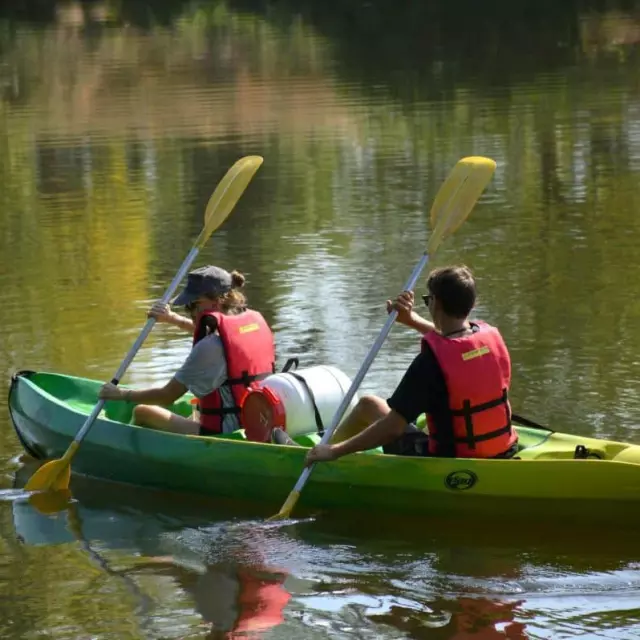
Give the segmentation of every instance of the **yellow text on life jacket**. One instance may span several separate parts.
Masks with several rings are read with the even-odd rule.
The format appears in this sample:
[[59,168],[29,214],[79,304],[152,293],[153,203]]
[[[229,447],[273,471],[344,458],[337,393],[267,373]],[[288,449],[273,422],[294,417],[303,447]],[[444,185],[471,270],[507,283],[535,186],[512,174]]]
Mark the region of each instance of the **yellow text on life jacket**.
[[463,361],[467,361],[490,353],[490,350],[488,346],[483,346],[476,349],[463,353],[462,356]]
[[243,334],[259,330],[259,324],[255,323],[250,323],[252,324],[243,325],[238,328],[239,333]]

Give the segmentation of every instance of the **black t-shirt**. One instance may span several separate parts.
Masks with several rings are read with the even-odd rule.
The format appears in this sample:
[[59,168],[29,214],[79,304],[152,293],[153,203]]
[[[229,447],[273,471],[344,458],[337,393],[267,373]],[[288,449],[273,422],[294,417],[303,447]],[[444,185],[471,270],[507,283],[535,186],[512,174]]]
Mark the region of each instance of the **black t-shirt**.
[[389,407],[398,413],[408,422],[415,422],[419,415],[423,413],[429,414],[435,422],[438,435],[436,443],[436,455],[440,457],[455,457],[455,445],[453,437],[453,420],[449,405],[448,391],[442,370],[428,344],[421,353],[414,359],[391,397],[387,400]]

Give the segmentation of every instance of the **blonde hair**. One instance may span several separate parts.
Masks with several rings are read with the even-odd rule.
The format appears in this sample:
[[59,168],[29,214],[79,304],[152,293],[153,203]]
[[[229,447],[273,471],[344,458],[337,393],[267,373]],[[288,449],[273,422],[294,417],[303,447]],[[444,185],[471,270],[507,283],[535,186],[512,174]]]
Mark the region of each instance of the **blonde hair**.
[[221,295],[212,297],[206,296],[210,299],[218,302],[220,312],[227,315],[236,315],[245,311],[247,307],[247,301],[244,294],[241,290],[244,286],[246,279],[244,275],[235,270],[231,272],[232,286],[231,290]]

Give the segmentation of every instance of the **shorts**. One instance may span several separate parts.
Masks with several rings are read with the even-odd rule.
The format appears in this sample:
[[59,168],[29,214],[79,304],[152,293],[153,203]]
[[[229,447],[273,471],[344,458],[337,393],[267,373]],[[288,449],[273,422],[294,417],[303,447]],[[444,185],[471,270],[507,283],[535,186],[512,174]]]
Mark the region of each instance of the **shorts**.
[[[434,457],[429,453],[428,444],[429,436],[412,423],[407,426],[404,434],[392,442],[387,445],[383,446],[383,452],[386,454],[411,456]],[[517,442],[506,451],[493,457],[492,459],[509,459],[516,455],[519,450]]]
[[411,422],[406,428],[402,436],[388,444],[383,446],[383,452],[386,454],[412,456],[430,456],[428,448],[428,435],[418,428]]

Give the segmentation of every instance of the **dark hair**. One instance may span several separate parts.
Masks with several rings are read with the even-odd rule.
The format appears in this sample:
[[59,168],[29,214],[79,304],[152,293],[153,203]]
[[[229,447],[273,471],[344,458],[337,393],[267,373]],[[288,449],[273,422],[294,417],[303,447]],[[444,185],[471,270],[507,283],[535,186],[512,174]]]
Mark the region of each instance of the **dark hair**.
[[235,270],[231,272],[232,286],[231,290],[219,296],[212,297],[208,296],[207,297],[214,300],[218,300],[220,305],[220,311],[225,314],[238,314],[246,310],[247,306],[247,301],[245,295],[240,290],[244,285],[246,280],[244,275]]
[[445,314],[454,318],[463,319],[467,317],[475,305],[476,297],[476,288],[474,278],[470,270],[464,265],[439,268],[431,272],[427,281],[427,289],[440,303]]

